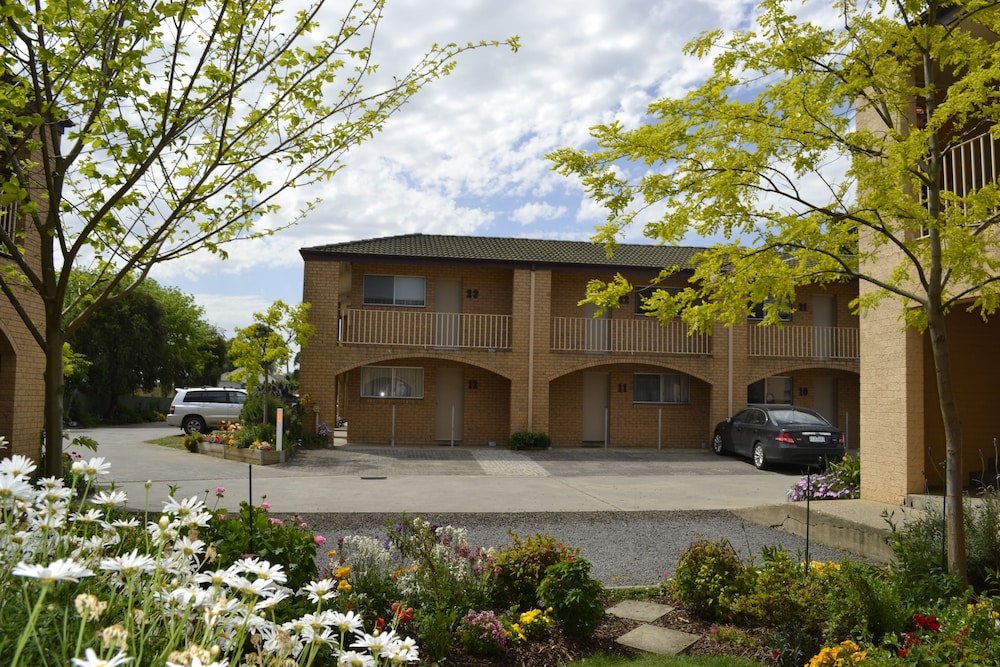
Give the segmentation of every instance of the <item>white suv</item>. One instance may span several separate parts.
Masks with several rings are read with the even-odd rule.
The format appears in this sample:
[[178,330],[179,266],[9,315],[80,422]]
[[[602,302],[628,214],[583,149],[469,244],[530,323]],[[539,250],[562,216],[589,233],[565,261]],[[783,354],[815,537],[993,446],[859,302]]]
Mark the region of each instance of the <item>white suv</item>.
[[240,389],[213,387],[200,387],[198,388],[178,388],[166,419],[169,425],[178,426],[186,433],[200,432],[205,433],[209,431],[209,426],[215,427],[219,422],[239,420],[246,397],[246,391]]

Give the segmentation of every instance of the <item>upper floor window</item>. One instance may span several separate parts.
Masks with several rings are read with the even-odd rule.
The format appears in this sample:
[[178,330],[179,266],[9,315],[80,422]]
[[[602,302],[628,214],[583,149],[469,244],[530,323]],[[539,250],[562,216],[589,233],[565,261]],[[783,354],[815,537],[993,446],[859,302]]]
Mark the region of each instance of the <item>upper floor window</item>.
[[[763,320],[765,316],[765,306],[774,302],[775,300],[770,296],[765,302],[755,305],[747,319],[758,320]],[[782,321],[791,321],[791,312],[788,308],[779,312],[779,319]]]
[[656,403],[685,404],[690,402],[690,386],[688,376],[683,374],[644,374],[636,373],[634,377],[634,402],[641,403]]
[[636,287],[633,294],[634,304],[634,313],[637,315],[650,315],[651,311],[646,310],[642,307],[646,300],[654,295],[659,290],[666,292],[673,296],[681,292],[683,288],[677,287],[667,287],[656,285],[649,285],[651,286]]
[[385,305],[423,307],[425,303],[426,282],[424,277],[402,276],[364,275],[363,300],[364,305]]
[[424,390],[424,368],[414,367],[364,366],[362,370],[361,383],[361,396],[371,398],[423,398]]

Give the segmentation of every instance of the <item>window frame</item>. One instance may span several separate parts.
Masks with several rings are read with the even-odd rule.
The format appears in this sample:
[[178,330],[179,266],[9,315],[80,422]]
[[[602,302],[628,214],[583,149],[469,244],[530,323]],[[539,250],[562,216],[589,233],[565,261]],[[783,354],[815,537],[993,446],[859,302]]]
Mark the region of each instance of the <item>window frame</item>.
[[[642,307],[645,300],[644,292],[651,294],[658,290],[663,290],[674,296],[683,291],[683,287],[657,285],[647,285],[642,287],[633,286],[632,298],[634,299],[633,312],[634,316],[656,316],[653,312],[645,310]],[[679,311],[674,318],[679,318],[681,314]]]
[[[360,386],[360,397],[381,400],[389,399],[408,400],[422,400],[425,396],[425,369],[421,367],[412,367],[369,365],[361,367]],[[377,382],[387,380],[389,384],[389,394],[366,393],[367,388]],[[395,390],[399,381],[408,387],[410,395],[397,394]],[[388,370],[388,376],[384,375],[372,377],[368,374],[377,373],[384,373]],[[405,378],[397,377],[405,372],[413,374]],[[414,387],[414,378],[419,378],[419,387]]]
[[[639,404],[662,405],[689,405],[691,401],[691,389],[690,376],[683,373],[633,373],[633,403]],[[635,395],[640,384],[639,376],[644,377],[658,377],[657,400],[641,400]],[[671,400],[666,399],[665,395],[672,392],[665,391],[665,384],[671,377],[680,380],[676,391],[681,395]]]
[[[365,274],[363,278],[362,291],[362,304],[368,306],[425,308],[427,303],[427,292],[426,277],[420,276],[374,274]],[[369,278],[392,278],[392,292],[391,303],[387,303],[384,299],[378,300],[369,294]],[[414,301],[400,298],[401,286],[402,281],[419,281],[421,294],[420,303],[407,301]]]

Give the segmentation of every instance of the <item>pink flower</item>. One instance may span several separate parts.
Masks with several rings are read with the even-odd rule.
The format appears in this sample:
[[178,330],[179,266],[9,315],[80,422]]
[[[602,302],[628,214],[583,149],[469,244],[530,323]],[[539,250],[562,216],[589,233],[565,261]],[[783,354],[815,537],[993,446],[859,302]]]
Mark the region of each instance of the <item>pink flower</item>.
[[283,521],[280,519],[273,517],[272,517],[268,519],[273,525],[282,526],[284,525]]
[[315,535],[313,538],[314,543],[319,546],[323,546],[327,543],[327,539],[321,535]]
[[224,495],[225,491],[225,487],[221,486],[217,487],[216,486],[215,493],[216,497],[221,497]]
[[265,511],[270,511],[270,510],[272,506],[271,504],[266,502],[262,502],[260,506]]

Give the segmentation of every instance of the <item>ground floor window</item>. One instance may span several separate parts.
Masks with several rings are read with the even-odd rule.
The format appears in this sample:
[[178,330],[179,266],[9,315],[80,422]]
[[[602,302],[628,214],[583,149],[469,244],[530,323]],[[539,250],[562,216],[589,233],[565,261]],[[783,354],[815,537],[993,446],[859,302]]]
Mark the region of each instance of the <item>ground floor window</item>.
[[361,385],[361,396],[371,398],[423,398],[424,390],[424,368],[375,366],[367,366],[362,368]]
[[642,374],[636,373],[634,377],[634,401],[638,403],[677,403],[684,404],[690,402],[690,386],[688,376],[683,374]]
[[792,401],[793,383],[791,377],[781,376],[772,376],[756,382],[748,386],[747,395],[747,402],[761,404],[765,403],[769,404],[780,403],[789,405]]

